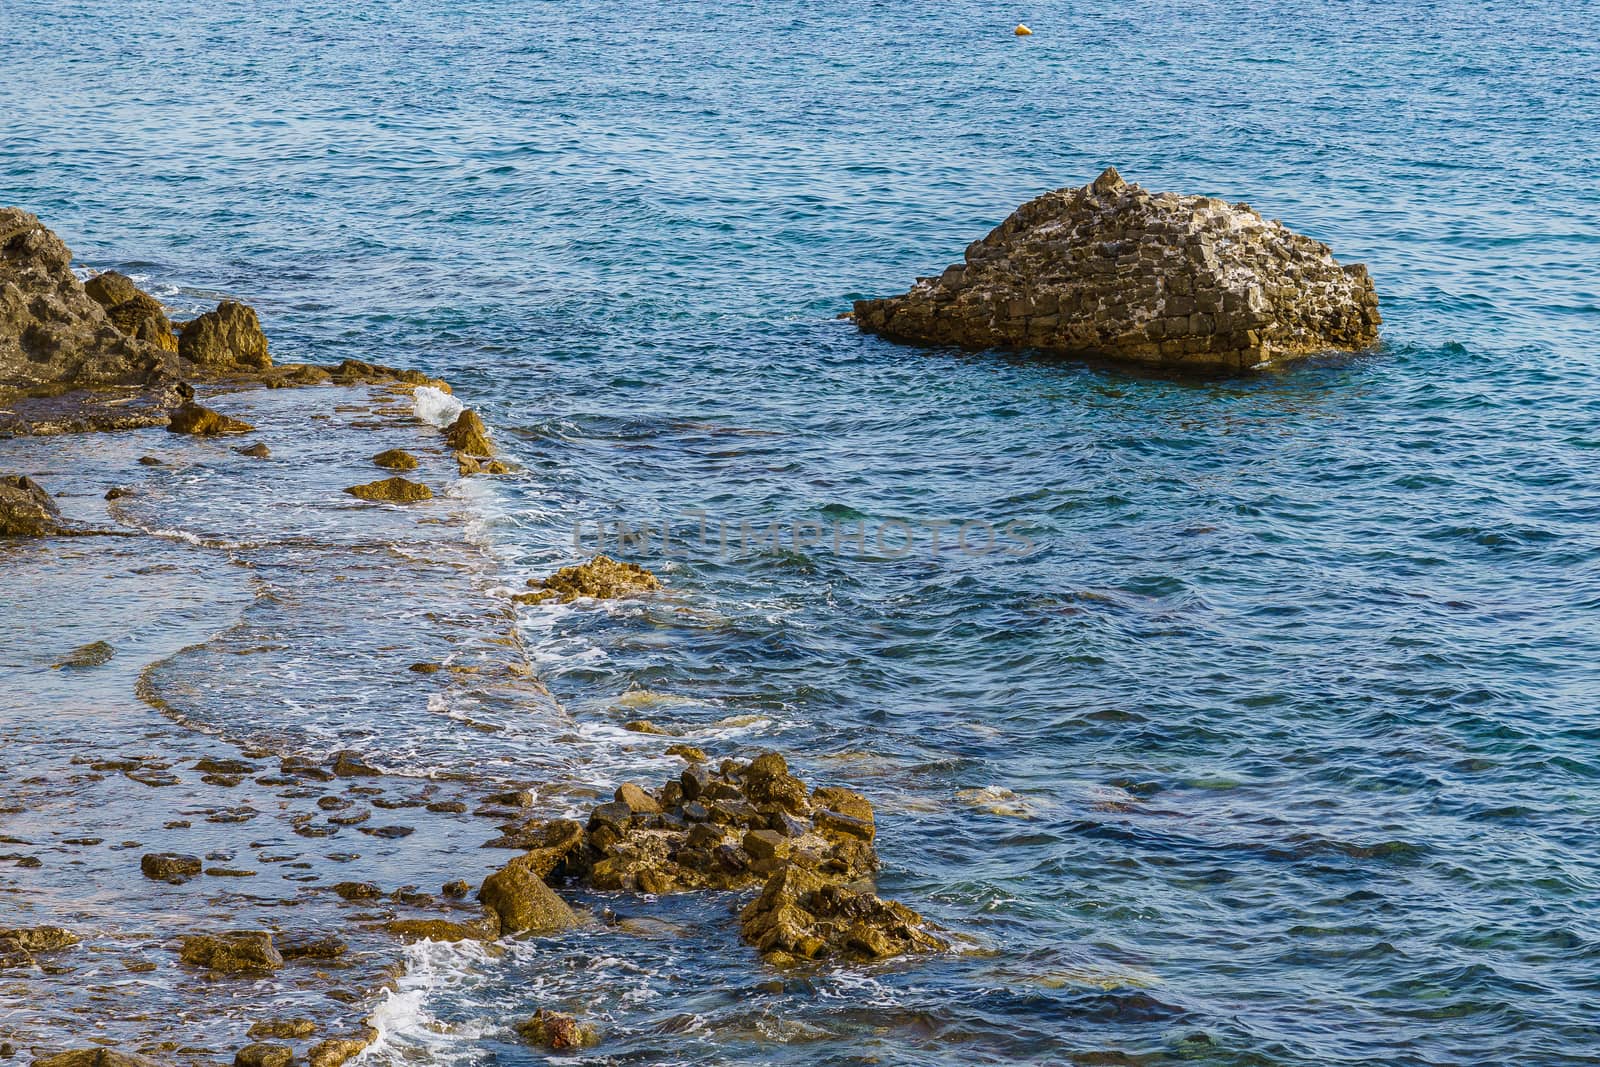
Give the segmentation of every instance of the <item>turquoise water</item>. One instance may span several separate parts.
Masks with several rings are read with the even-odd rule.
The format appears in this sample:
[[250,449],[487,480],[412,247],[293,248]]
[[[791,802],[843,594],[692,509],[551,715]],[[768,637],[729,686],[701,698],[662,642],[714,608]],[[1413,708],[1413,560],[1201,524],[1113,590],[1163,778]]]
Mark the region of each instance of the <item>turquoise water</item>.
[[[544,1005],[581,1006],[607,1033],[592,1062],[1413,1064],[1600,1063],[1600,724],[1600,344],[1600,46],[1584,4],[1129,5],[667,4],[56,5],[0,0],[7,59],[0,85],[0,199],[40,213],[88,263],[134,271],[197,305],[223,291],[256,304],[280,359],[367,359],[425,368],[454,382],[527,469],[485,501],[488,541],[518,578],[573,560],[575,524],[673,522],[676,538],[631,553],[663,574],[675,598],[618,611],[529,611],[522,622],[555,695],[595,731],[641,713],[624,691],[668,694],[647,715],[723,751],[782,748],[804,776],[856,784],[881,806],[882,888],[962,935],[967,951],[876,971],[777,976],[738,944],[721,901],[588,898],[586,904],[673,923],[671,936],[625,937],[600,928],[508,952],[420,959],[380,1058],[525,1063],[504,1021]],[[1020,354],[926,352],[860,336],[836,313],[941,268],[1026,197],[1090,179],[1107,163],[1148,187],[1242,199],[1372,268],[1387,319],[1381,350],[1233,382],[1171,381]],[[1026,537],[1029,554],[933,549],[930,523],[976,521]],[[915,529],[911,551],[834,549],[831,534],[898,520]],[[822,544],[740,545],[739,523],[822,524]],[[700,512],[735,531],[729,548],[698,540]]]

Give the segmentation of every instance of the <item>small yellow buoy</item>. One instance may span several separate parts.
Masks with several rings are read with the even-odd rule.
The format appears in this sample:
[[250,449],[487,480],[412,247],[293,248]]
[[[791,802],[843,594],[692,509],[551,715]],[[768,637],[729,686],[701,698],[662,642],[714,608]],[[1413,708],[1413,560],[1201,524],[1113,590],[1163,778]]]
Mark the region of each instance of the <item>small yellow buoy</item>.
[[1018,24],[1014,31],[1016,36],[1026,36],[1033,35],[1033,31],[1024,24]]

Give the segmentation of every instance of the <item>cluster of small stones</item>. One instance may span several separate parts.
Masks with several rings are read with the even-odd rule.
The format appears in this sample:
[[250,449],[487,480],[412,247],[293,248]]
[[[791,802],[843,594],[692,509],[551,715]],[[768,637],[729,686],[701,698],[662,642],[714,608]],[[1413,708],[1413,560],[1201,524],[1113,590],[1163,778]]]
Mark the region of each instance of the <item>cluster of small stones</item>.
[[965,261],[919,282],[903,296],[855,302],[854,317],[860,329],[901,341],[974,347],[1023,346],[1054,352],[1209,370],[1238,371],[1331,350],[1354,351],[1375,344],[1381,319],[1376,291],[1364,265],[1336,263],[1327,245],[1264,219],[1248,205],[1206,197],[1150,192],[1124,181],[1112,167],[1086,187],[1057,189],[1021,206],[989,235],[967,247]]
[[874,812],[869,800],[851,789],[829,786],[812,789],[790,773],[782,755],[767,752],[747,764],[727,759],[716,769],[696,762],[652,792],[630,782],[618,788],[613,801],[596,807],[583,828],[572,822],[545,824],[539,831],[544,840],[563,843],[552,873],[581,879],[598,890],[630,890],[650,894],[704,889],[739,890],[760,885],[761,893],[743,914],[742,934],[770,962],[783,965],[801,959],[875,960],[945,945],[913,910],[875,896],[866,885],[877,868]]
[[617,560],[602,554],[583,563],[564,567],[549,577],[527,581],[531,592],[516,595],[513,599],[518,603],[571,602],[582,597],[607,599],[631,597],[658,590],[661,586],[658,578],[648,570],[636,564]]

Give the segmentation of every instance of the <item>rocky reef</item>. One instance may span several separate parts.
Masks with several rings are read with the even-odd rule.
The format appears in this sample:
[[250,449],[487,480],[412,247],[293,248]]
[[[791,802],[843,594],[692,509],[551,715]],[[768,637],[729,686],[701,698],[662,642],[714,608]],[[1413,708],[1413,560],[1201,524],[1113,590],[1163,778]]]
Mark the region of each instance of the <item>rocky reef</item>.
[[1264,219],[1248,205],[1208,197],[1149,192],[1108,169],[1087,187],[1058,189],[1025,203],[985,237],[967,246],[964,261],[919,281],[903,296],[856,301],[853,315],[860,329],[902,342],[980,347],[1024,346],[1052,352],[1207,371],[1237,372],[1333,350],[1355,351],[1375,344],[1381,319],[1374,285],[1364,265],[1336,263],[1327,245]]
[[527,585],[534,591],[517,595],[514,599],[520,603],[539,603],[548,602],[569,603],[581,597],[609,599],[635,596],[660,589],[660,583],[654,574],[639,565],[614,559],[602,554],[580,564],[570,565],[543,579],[530,579]]
[[[273,363],[256,311],[232,299],[186,323],[174,323],[161,303],[120,272],[106,271],[81,282],[72,269],[72,254],[64,242],[35,216],[18,208],[0,208],[0,435],[51,434],[164,426],[194,397],[189,383],[216,383],[231,386],[289,387],[322,384],[383,384],[403,389],[428,384],[448,391],[448,387],[420,373],[351,360],[334,367]],[[202,420],[177,432],[206,434],[239,431],[222,420]],[[186,411],[180,419],[186,424],[199,413]]]

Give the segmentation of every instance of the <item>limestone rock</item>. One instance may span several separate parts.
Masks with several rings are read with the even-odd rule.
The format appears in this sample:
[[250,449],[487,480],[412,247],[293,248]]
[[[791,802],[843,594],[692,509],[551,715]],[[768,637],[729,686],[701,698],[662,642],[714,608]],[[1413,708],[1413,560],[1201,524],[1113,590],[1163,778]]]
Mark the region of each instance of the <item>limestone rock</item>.
[[378,1037],[378,1031],[368,1028],[362,1034],[329,1038],[311,1047],[305,1056],[310,1067],[338,1067],[370,1046]]
[[234,1060],[235,1067],[288,1067],[294,1061],[294,1053],[291,1047],[281,1044],[257,1042],[242,1047],[236,1052]]
[[568,603],[580,597],[609,598],[631,597],[660,588],[660,582],[651,572],[635,564],[615,560],[605,555],[599,555],[586,562],[562,568],[548,578],[531,580],[527,584],[536,591],[517,595],[514,599],[519,603],[539,603],[549,601]]
[[113,270],[99,273],[84,282],[84,290],[92,299],[104,307],[109,308],[137,298],[142,292],[130,277],[120,272]]
[[415,456],[401,449],[390,449],[379,453],[373,457],[373,463],[382,468],[394,470],[416,470],[419,464]]
[[118,329],[99,302],[92,298],[71,270],[71,251],[35,216],[16,208],[0,208],[0,390],[19,392],[58,391],[64,388],[143,384],[176,371],[174,356]]
[[470,457],[492,457],[493,450],[487,436],[487,430],[481,418],[471,409],[464,409],[445,431],[445,439],[449,447]]
[[231,418],[190,400],[186,402],[173,411],[167,428],[169,432],[203,436],[251,432],[254,427],[242,421]]
[[202,315],[184,325],[178,344],[178,352],[183,359],[213,373],[235,370],[259,371],[272,367],[267,340],[260,327],[258,316],[252,308],[236,301],[227,300],[220,303],[216,310]]
[[56,926],[0,928],[0,967],[12,965],[31,966],[34,955],[58,951],[78,944],[79,939],[67,929]]
[[405,940],[429,940],[443,942],[452,942],[468,940],[490,940],[499,935],[498,914],[489,910],[482,919],[466,922],[458,922],[441,919],[401,919],[388,922],[383,926],[388,932]]
[[1062,188],[1024,204],[987,236],[967,247],[965,260],[919,282],[901,296],[856,302],[854,315],[860,329],[900,341],[973,347],[1024,346],[1055,352],[1211,371],[1239,371],[1332,350],[1358,350],[1375,344],[1381,319],[1376,292],[1364,265],[1336,263],[1326,245],[1263,218],[1246,204],[1229,204],[1209,197],[1154,194],[1124,181],[1113,167],[1084,188]]
[[598,1031],[592,1025],[581,1023],[572,1016],[564,1013],[541,1009],[528,1019],[515,1025],[516,1032],[532,1045],[557,1051],[565,1051],[591,1047],[599,1042]]
[[58,507],[43,487],[25,475],[0,475],[0,537],[47,537],[63,531]]
[[217,935],[192,935],[182,938],[180,946],[180,958],[183,963],[223,973],[272,971],[283,967],[284,960],[274,945],[271,933],[263,931],[240,931]]
[[174,884],[180,884],[201,873],[203,862],[198,856],[169,853],[146,854],[141,860],[141,870],[145,877]]
[[547,933],[569,928],[578,924],[578,919],[569,906],[555,894],[533,870],[529,862],[520,857],[485,879],[477,897],[499,916],[501,931],[507,933],[530,932]]
[[163,1067],[159,1062],[141,1055],[122,1052],[115,1049],[102,1047],[72,1050],[48,1056],[36,1057],[33,1061],[34,1067]]
[[316,1023],[309,1019],[292,1018],[280,1020],[267,1020],[256,1022],[249,1027],[246,1035],[255,1038],[270,1037],[285,1038],[301,1038],[314,1034],[317,1028]]
[[117,271],[106,271],[91,278],[83,284],[85,292],[105,309],[108,318],[123,334],[146,342],[162,350],[176,352],[179,346],[172,326],[160,301],[139,289],[131,279]]
[[433,495],[428,486],[395,476],[390,478],[345,488],[344,492],[363,500],[398,503],[423,501],[431,499]]
[[869,892],[830,881],[790,864],[769,877],[760,895],[741,912],[741,934],[773,962],[834,957],[866,961],[946,947],[944,940],[929,930],[920,915],[898,902],[884,900]]

